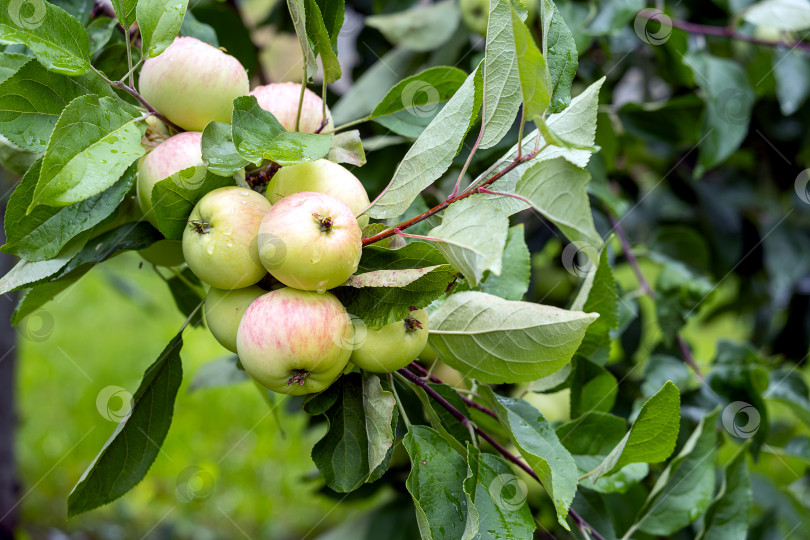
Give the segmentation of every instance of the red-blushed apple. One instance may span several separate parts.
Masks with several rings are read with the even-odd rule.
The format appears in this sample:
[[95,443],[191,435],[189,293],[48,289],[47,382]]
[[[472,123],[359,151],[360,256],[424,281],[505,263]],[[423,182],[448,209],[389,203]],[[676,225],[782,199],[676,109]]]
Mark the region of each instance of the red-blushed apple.
[[350,357],[353,328],[349,315],[336,297],[329,293],[321,294],[289,288],[283,288],[263,295],[250,304],[243,316],[237,332],[237,351],[241,362],[247,373],[262,385],[275,392],[297,395],[319,392],[327,388],[345,369]]
[[178,37],[161,55],[144,61],[139,80],[139,91],[148,103],[172,122],[189,131],[202,131],[210,121],[231,123],[234,99],[249,94],[249,81],[245,69],[237,59],[206,43],[191,37]]
[[[358,178],[343,166],[326,159],[319,160],[283,167],[277,171],[268,184],[266,190],[266,196],[271,203],[276,203],[282,198],[295,193],[305,191],[324,193],[344,202],[356,215],[363,211],[369,204],[369,200],[366,190]],[[365,227],[369,220],[368,216],[359,216],[358,221],[361,228]]]
[[254,88],[249,94],[255,96],[261,108],[272,113],[283,127],[288,131],[296,131],[304,133],[312,133],[330,131],[334,128],[328,106],[326,110],[327,123],[322,128],[324,117],[324,108],[323,99],[309,89],[305,89],[299,124],[296,130],[296,121],[301,93],[301,84],[285,81],[284,83],[274,83]]
[[257,239],[260,223],[271,206],[265,197],[247,188],[233,186],[216,189],[208,193],[197,203],[189,217],[183,236],[183,253],[188,266],[198,278],[216,288],[229,290],[247,287],[256,283],[265,276],[266,272],[259,257]]
[[408,317],[401,321],[394,322],[379,328],[367,328],[365,338],[352,353],[350,360],[354,365],[364,370],[379,373],[393,372],[406,366],[416,359],[424,348],[427,342],[429,330],[428,323],[428,315],[425,309],[413,310]]
[[209,330],[221,345],[232,352],[237,353],[236,339],[238,327],[244,313],[252,302],[267,292],[258,286],[251,286],[245,288],[230,290],[225,290],[211,287],[205,299],[204,310],[205,319]]
[[145,249],[138,251],[138,254],[146,261],[156,266],[174,267],[183,264],[185,261],[182,248],[182,242],[175,240],[164,239],[156,242],[151,246]]
[[153,206],[151,196],[155,183],[183,170],[203,163],[201,152],[201,133],[189,131],[177,134],[157,146],[140,160],[137,182],[137,198],[144,215],[150,223],[157,227],[157,219],[153,211]]
[[342,284],[357,270],[362,250],[362,233],[354,214],[345,203],[328,195],[311,192],[301,192],[284,197],[274,204],[263,218],[259,230],[259,255],[264,266],[271,275],[286,285],[297,289],[322,292]]

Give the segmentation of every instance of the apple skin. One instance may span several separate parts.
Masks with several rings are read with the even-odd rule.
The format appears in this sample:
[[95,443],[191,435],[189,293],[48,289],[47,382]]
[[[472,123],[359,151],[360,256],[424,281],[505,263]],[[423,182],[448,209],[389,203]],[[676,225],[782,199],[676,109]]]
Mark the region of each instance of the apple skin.
[[161,55],[144,61],[139,80],[140,93],[152,106],[172,122],[189,131],[202,131],[210,121],[231,123],[234,99],[249,94],[249,81],[245,69],[237,59],[210,45],[191,37],[178,37]]
[[362,232],[352,211],[345,203],[328,195],[311,192],[301,192],[284,197],[274,204],[264,217],[259,228],[259,255],[264,266],[271,275],[289,287],[309,291],[323,292],[342,284],[357,270],[362,250]]
[[243,316],[237,332],[237,351],[241,362],[247,373],[262,385],[275,392],[297,395],[319,392],[327,388],[346,368],[351,352],[350,344],[353,336],[353,328],[349,315],[337,298],[330,293],[321,294],[288,288],[283,288],[263,295],[250,304]]
[[[355,366],[370,372],[381,373],[393,372],[406,366],[416,359],[424,348],[427,342],[429,330],[428,325],[428,315],[425,309],[414,310],[404,321],[394,322],[379,328],[367,328],[365,338],[352,353],[350,360]],[[418,320],[418,324],[413,323]]]
[[160,144],[142,158],[140,162],[136,186],[138,203],[146,219],[157,228],[157,219],[153,211],[151,196],[155,183],[183,170],[203,163],[201,152],[201,141],[202,133],[189,131],[177,134]]
[[229,290],[247,287],[256,283],[265,276],[266,272],[259,259],[257,238],[260,222],[272,206],[262,195],[246,188],[230,186],[213,190],[204,196],[197,204],[189,217],[189,223],[183,234],[183,253],[188,266],[198,278],[216,288]]
[[[482,36],[486,36],[490,4],[489,0],[460,0],[459,5],[463,21],[469,30],[477,33]],[[537,10],[537,0],[521,0],[521,2],[528,12],[526,20],[526,24],[530,24],[534,19],[535,14]]]
[[183,264],[185,260],[183,255],[182,242],[175,240],[164,239],[156,242],[148,248],[138,251],[138,254],[147,262],[156,266],[173,267]]
[[[315,161],[302,163],[280,168],[273,176],[266,189],[266,196],[270,202],[274,204],[282,198],[297,192],[307,191],[321,193],[334,197],[348,205],[352,212],[356,215],[368,207],[370,203],[366,190],[358,178],[343,166],[325,159],[320,159]],[[357,219],[361,229],[368,225],[369,216],[361,216]]]
[[292,132],[296,131],[304,133],[330,132],[334,127],[329,109],[325,108],[328,120],[327,124],[319,132],[323,119],[323,100],[315,93],[308,89],[305,90],[299,126],[296,130],[296,121],[301,90],[301,84],[290,82],[274,83],[254,88],[249,94],[255,96],[261,108],[272,113],[283,127],[288,131]]
[[221,345],[230,351],[236,353],[237,349],[236,341],[238,328],[244,313],[253,301],[268,292],[257,286],[252,286],[244,288],[231,290],[225,290],[211,287],[206,297],[204,308],[205,319],[209,330]]

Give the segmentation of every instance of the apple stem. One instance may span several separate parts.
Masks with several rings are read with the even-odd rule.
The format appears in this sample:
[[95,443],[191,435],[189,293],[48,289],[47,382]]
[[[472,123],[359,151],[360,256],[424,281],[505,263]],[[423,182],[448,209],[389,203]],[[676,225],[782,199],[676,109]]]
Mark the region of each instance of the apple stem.
[[[474,424],[462,413],[432,388],[426,381],[406,368],[402,368],[398,372],[402,376],[423,389],[430,397],[446,410],[463,425],[485,440],[505,458],[521,468],[542,486],[542,482],[534,470],[518,457],[509,451],[489,434]],[[599,540],[605,540],[603,536],[597,531],[572,509],[569,509],[569,515],[577,525],[588,529],[593,537]]]
[[411,316],[405,318],[403,322],[405,327],[406,332],[414,332],[418,329],[422,329],[423,327],[420,321],[413,317],[409,317]]
[[324,217],[314,212],[312,215],[314,219],[320,226],[322,232],[327,232],[331,231],[334,225],[334,220],[328,216]]
[[212,228],[209,223],[199,220],[190,220],[188,223],[192,230],[199,234],[207,234]]
[[302,386],[305,384],[306,379],[309,374],[309,372],[305,370],[295,370],[292,377],[288,381],[288,386],[295,384]]

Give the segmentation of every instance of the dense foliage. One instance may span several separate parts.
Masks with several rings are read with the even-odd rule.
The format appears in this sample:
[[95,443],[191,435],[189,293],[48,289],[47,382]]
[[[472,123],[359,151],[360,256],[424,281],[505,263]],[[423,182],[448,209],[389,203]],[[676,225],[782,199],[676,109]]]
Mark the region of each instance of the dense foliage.
[[[196,202],[215,188],[237,185],[261,191],[276,169],[325,158],[352,168],[372,197],[358,273],[332,291],[357,322],[372,328],[403,319],[413,307],[429,309],[430,342],[417,363],[389,375],[347,372],[324,391],[301,398],[270,395],[270,406],[292,402],[328,430],[311,452],[328,495],[370,499],[389,486],[397,494],[329,538],[377,538],[383,522],[394,538],[513,538],[571,535],[580,538],[781,538],[810,527],[810,398],[805,361],[810,347],[810,189],[810,103],[810,43],[801,40],[810,25],[810,2],[787,0],[658,3],[653,10],[640,0],[441,2],[301,0],[227,3],[143,0],[93,1],[3,0],[0,18],[0,125],[3,167],[23,178],[7,202],[5,251],[22,259],[0,282],[0,293],[23,290],[11,323],[19,324],[93,268],[122,251],[143,251],[162,240],[181,240]],[[252,39],[267,27],[299,36],[303,75],[330,105],[335,128],[294,134],[249,95],[234,99],[231,123],[211,122],[202,131],[202,164],[160,180],[151,195],[157,227],[143,219],[131,195],[141,156],[179,129],[137,91],[141,60],[159,57],[179,33],[225,48],[261,83],[273,77]],[[182,335],[186,325],[202,325],[203,284],[187,267],[178,264],[167,282],[187,323],[146,371],[124,419],[68,497],[68,515],[89,511],[119,498],[145,477],[170,427],[175,397],[183,376]],[[196,387],[248,380],[233,359],[197,373]]]

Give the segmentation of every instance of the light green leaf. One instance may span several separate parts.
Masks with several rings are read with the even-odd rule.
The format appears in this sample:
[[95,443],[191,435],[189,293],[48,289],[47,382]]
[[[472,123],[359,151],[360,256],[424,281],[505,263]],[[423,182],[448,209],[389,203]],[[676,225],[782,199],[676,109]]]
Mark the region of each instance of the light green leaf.
[[459,151],[466,135],[477,115],[481,102],[481,77],[480,70],[475,70],[447,104],[428,126],[409,150],[397,168],[390,183],[372,203],[371,207],[364,213],[374,218],[392,218],[403,214],[420,192],[430,185],[446,171]]
[[136,12],[137,19],[142,38],[142,49],[144,58],[152,58],[161,54],[174,40],[181,28],[189,0],[138,0]]
[[388,41],[395,45],[401,46],[410,50],[420,52],[431,51],[439,47],[449,40],[458,27],[459,19],[459,11],[454,0],[444,0],[434,4],[420,5],[408,10],[396,13],[370,16],[365,19],[366,26],[379,30]]
[[363,378],[363,406],[368,444],[368,465],[372,475],[381,465],[385,465],[390,458],[394,441],[394,430],[396,423],[396,400],[392,392],[383,389],[378,375],[371,375]]
[[138,121],[138,111],[111,98],[88,95],[76,98],[65,108],[54,129],[43,160],[40,177],[28,212],[40,205],[65,206],[85,200],[105,190],[114,184],[131,164],[145,153],[141,143],[146,127],[145,123]]
[[448,261],[460,271],[471,284],[475,285],[481,281],[485,272],[489,271],[496,275],[501,275],[502,258],[509,226],[508,218],[500,213],[485,200],[477,195],[472,195],[450,206],[443,214],[442,224],[429,231],[429,237],[436,239],[437,248],[444,254]]
[[553,501],[557,512],[558,521],[566,530],[570,530],[566,520],[569,508],[576,492],[577,484],[577,468],[572,456],[560,442],[552,427],[539,411],[523,400],[504,397],[495,394],[489,386],[481,386],[482,397],[488,401],[519,451],[521,456],[537,474]]
[[139,0],[112,0],[111,2],[117,17],[123,28],[129,28],[136,19],[136,8]]
[[555,372],[570,361],[588,326],[597,318],[596,314],[568,311],[553,307],[530,303],[509,301],[484,293],[469,291],[451,295],[431,315],[429,340],[432,347],[443,360],[465,375],[490,383],[522,382],[535,380]]
[[343,22],[343,1],[321,2],[326,9],[339,9],[330,13],[333,17],[329,21],[335,25],[328,28],[324,20],[325,16],[320,11],[319,3],[314,0],[306,0],[306,25],[309,41],[314,45],[314,49],[319,53],[324,70],[325,82],[332,83],[341,78],[341,69],[337,55],[337,37]]
[[359,130],[352,130],[339,133],[333,135],[331,147],[326,157],[327,159],[336,163],[347,163],[358,167],[366,164],[366,158]]
[[711,502],[715,484],[714,461],[717,448],[717,422],[722,408],[719,407],[702,419],[676,458],[671,461],[667,468],[661,475],[651,491],[637,521],[635,528],[653,535],[668,536],[688,525],[702,515]]
[[654,463],[663,461],[669,457],[674,449],[679,429],[680,407],[680,397],[678,388],[669,380],[657,393],[645,402],[630,429],[599,466],[594,469],[590,476],[594,481],[602,476],[612,474],[626,465],[639,462]]
[[0,44],[24,44],[32,51],[42,65],[50,71],[71,76],[80,75],[90,70],[89,45],[89,36],[81,23],[62,9],[42,0],[32,2],[14,1],[4,2],[0,10]]
[[482,284],[482,291],[505,299],[517,301],[522,300],[528,289],[531,276],[531,266],[530,253],[526,243],[523,223],[509,228],[503,255],[500,275],[490,274]]
[[22,67],[27,63],[33,61],[31,57],[24,54],[5,52],[0,52],[0,83],[6,80],[17,72]]
[[598,265],[594,271],[588,273],[571,309],[599,313],[600,317],[588,329],[581,345],[577,352],[583,356],[596,361],[593,357],[599,350],[605,352],[598,360],[607,360],[607,349],[610,345],[610,331],[618,326],[619,299],[617,286],[609,262],[607,250],[603,249],[598,261]]
[[796,31],[810,28],[810,3],[806,0],[764,0],[755,3],[741,13],[742,19],[754,25],[786,31]]
[[590,179],[590,173],[586,170],[575,167],[561,157],[550,161],[542,161],[533,165],[525,171],[515,187],[515,194],[527,199],[533,208],[554,224],[575,244],[581,249],[590,248],[601,248],[602,240],[594,225],[586,186]]
[[318,66],[315,54],[309,40],[307,29],[306,0],[287,0],[287,7],[296,32],[305,62],[306,66],[306,73],[308,80],[318,72]]
[[512,24],[514,31],[514,43],[518,67],[520,86],[522,93],[526,120],[534,120],[542,117],[550,103],[550,97],[548,83],[548,68],[545,58],[536,45],[531,34],[526,26],[519,18],[514,10],[512,10]]

